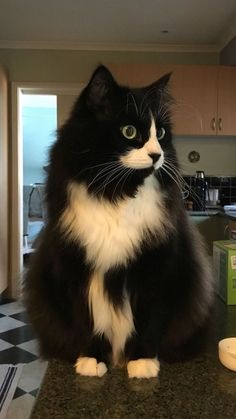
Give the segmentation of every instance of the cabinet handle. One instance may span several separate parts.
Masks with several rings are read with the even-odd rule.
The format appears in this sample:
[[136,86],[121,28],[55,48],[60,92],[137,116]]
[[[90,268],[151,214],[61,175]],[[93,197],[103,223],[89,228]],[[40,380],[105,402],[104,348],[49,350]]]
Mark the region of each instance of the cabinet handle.
[[222,118],[219,118],[218,123],[218,128],[220,132],[222,129]]
[[215,131],[216,129],[216,119],[214,118],[212,118],[211,123],[210,125],[212,130]]

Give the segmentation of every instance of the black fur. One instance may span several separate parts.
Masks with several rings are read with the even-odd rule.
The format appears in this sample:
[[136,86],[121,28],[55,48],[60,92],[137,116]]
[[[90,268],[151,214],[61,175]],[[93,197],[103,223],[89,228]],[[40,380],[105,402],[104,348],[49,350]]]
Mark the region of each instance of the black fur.
[[137,191],[147,177],[153,173],[153,168],[134,170],[125,181],[120,181],[123,171],[103,188],[104,177],[94,181],[104,162],[115,161],[127,151],[127,142],[120,133],[120,127],[131,123],[138,128],[139,136],[131,145],[137,148],[142,147],[149,137],[150,125],[150,109],[154,116],[156,124],[165,128],[166,134],[161,144],[165,154],[170,158],[175,172],[159,169],[155,175],[165,196],[164,206],[172,227],[166,234],[165,239],[159,240],[157,236],[150,233],[148,238],[144,238],[134,260],[130,260],[128,266],[112,266],[104,275],[104,286],[108,297],[115,307],[122,307],[124,286],[128,292],[133,315],[136,333],[127,340],[124,350],[126,359],[153,358],[160,354],[164,356],[185,347],[206,321],[211,300],[211,280],[208,264],[197,233],[190,226],[182,202],[180,191],[175,181],[178,165],[172,141],[169,107],[170,99],[166,86],[170,75],[165,76],[147,88],[131,89],[119,86],[105,67],[99,67],[78,99],[67,122],[59,132],[58,139],[51,151],[46,191],[46,200],[48,212],[48,221],[39,241],[39,245],[25,279],[25,298],[31,320],[40,340],[41,353],[45,358],[56,357],[74,362],[80,355],[96,357],[98,361],[108,362],[111,351],[111,345],[105,337],[93,336],[93,320],[90,314],[87,295],[89,280],[94,267],[86,261],[86,249],[84,243],[76,243],[68,239],[59,226],[59,220],[68,203],[67,189],[71,180],[87,185],[89,193],[115,204],[121,199],[134,198]]

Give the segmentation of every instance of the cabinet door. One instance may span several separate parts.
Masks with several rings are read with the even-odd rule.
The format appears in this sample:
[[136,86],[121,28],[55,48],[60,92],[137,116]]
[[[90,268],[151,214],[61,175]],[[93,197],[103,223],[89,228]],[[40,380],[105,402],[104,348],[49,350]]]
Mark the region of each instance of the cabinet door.
[[217,66],[198,66],[180,66],[175,68],[175,96],[177,100],[175,113],[174,116],[174,133],[177,135],[216,135],[217,111]]
[[219,67],[218,78],[218,116],[217,125],[218,135],[236,135],[236,67],[225,67],[221,66],[223,67]]

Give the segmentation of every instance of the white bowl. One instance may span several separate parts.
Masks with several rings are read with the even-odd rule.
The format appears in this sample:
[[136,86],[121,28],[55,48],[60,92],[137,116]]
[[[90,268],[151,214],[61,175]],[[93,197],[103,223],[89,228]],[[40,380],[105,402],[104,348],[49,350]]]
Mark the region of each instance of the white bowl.
[[226,367],[231,370],[236,371],[236,337],[232,337],[234,338],[228,338],[224,339],[219,342],[219,358],[222,364]]

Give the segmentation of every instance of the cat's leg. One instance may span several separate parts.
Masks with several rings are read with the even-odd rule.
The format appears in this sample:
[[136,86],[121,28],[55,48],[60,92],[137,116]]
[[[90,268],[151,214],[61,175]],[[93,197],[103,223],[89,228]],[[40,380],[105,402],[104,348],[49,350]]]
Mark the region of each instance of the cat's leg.
[[156,346],[151,342],[145,343],[140,340],[137,336],[134,336],[127,342],[125,350],[127,359],[128,359],[127,366],[127,370],[129,378],[150,378],[157,377],[160,370],[160,364],[157,357],[157,351]]
[[143,311],[142,317],[137,314],[135,327],[136,333],[131,336],[126,343],[125,350],[125,354],[127,361],[127,369],[129,378],[150,378],[158,376],[160,369],[160,364],[158,358],[158,343],[160,340],[162,332],[162,325],[156,321],[157,317],[155,311],[157,310],[148,310],[148,314]]
[[91,341],[89,345],[86,349],[86,355],[78,357],[75,363],[75,369],[78,374],[85,376],[91,376],[102,377],[107,371],[107,366],[109,355],[111,351],[111,347],[108,341],[102,336],[94,336]]
[[76,360],[75,367],[76,373],[77,373],[84,376],[93,376],[102,377],[107,371],[107,367],[105,363],[103,362],[97,362],[96,358],[88,357],[80,357]]
[[160,370],[160,364],[157,358],[140,358],[140,359],[129,361],[127,364],[127,369],[129,378],[150,378],[157,377]]

